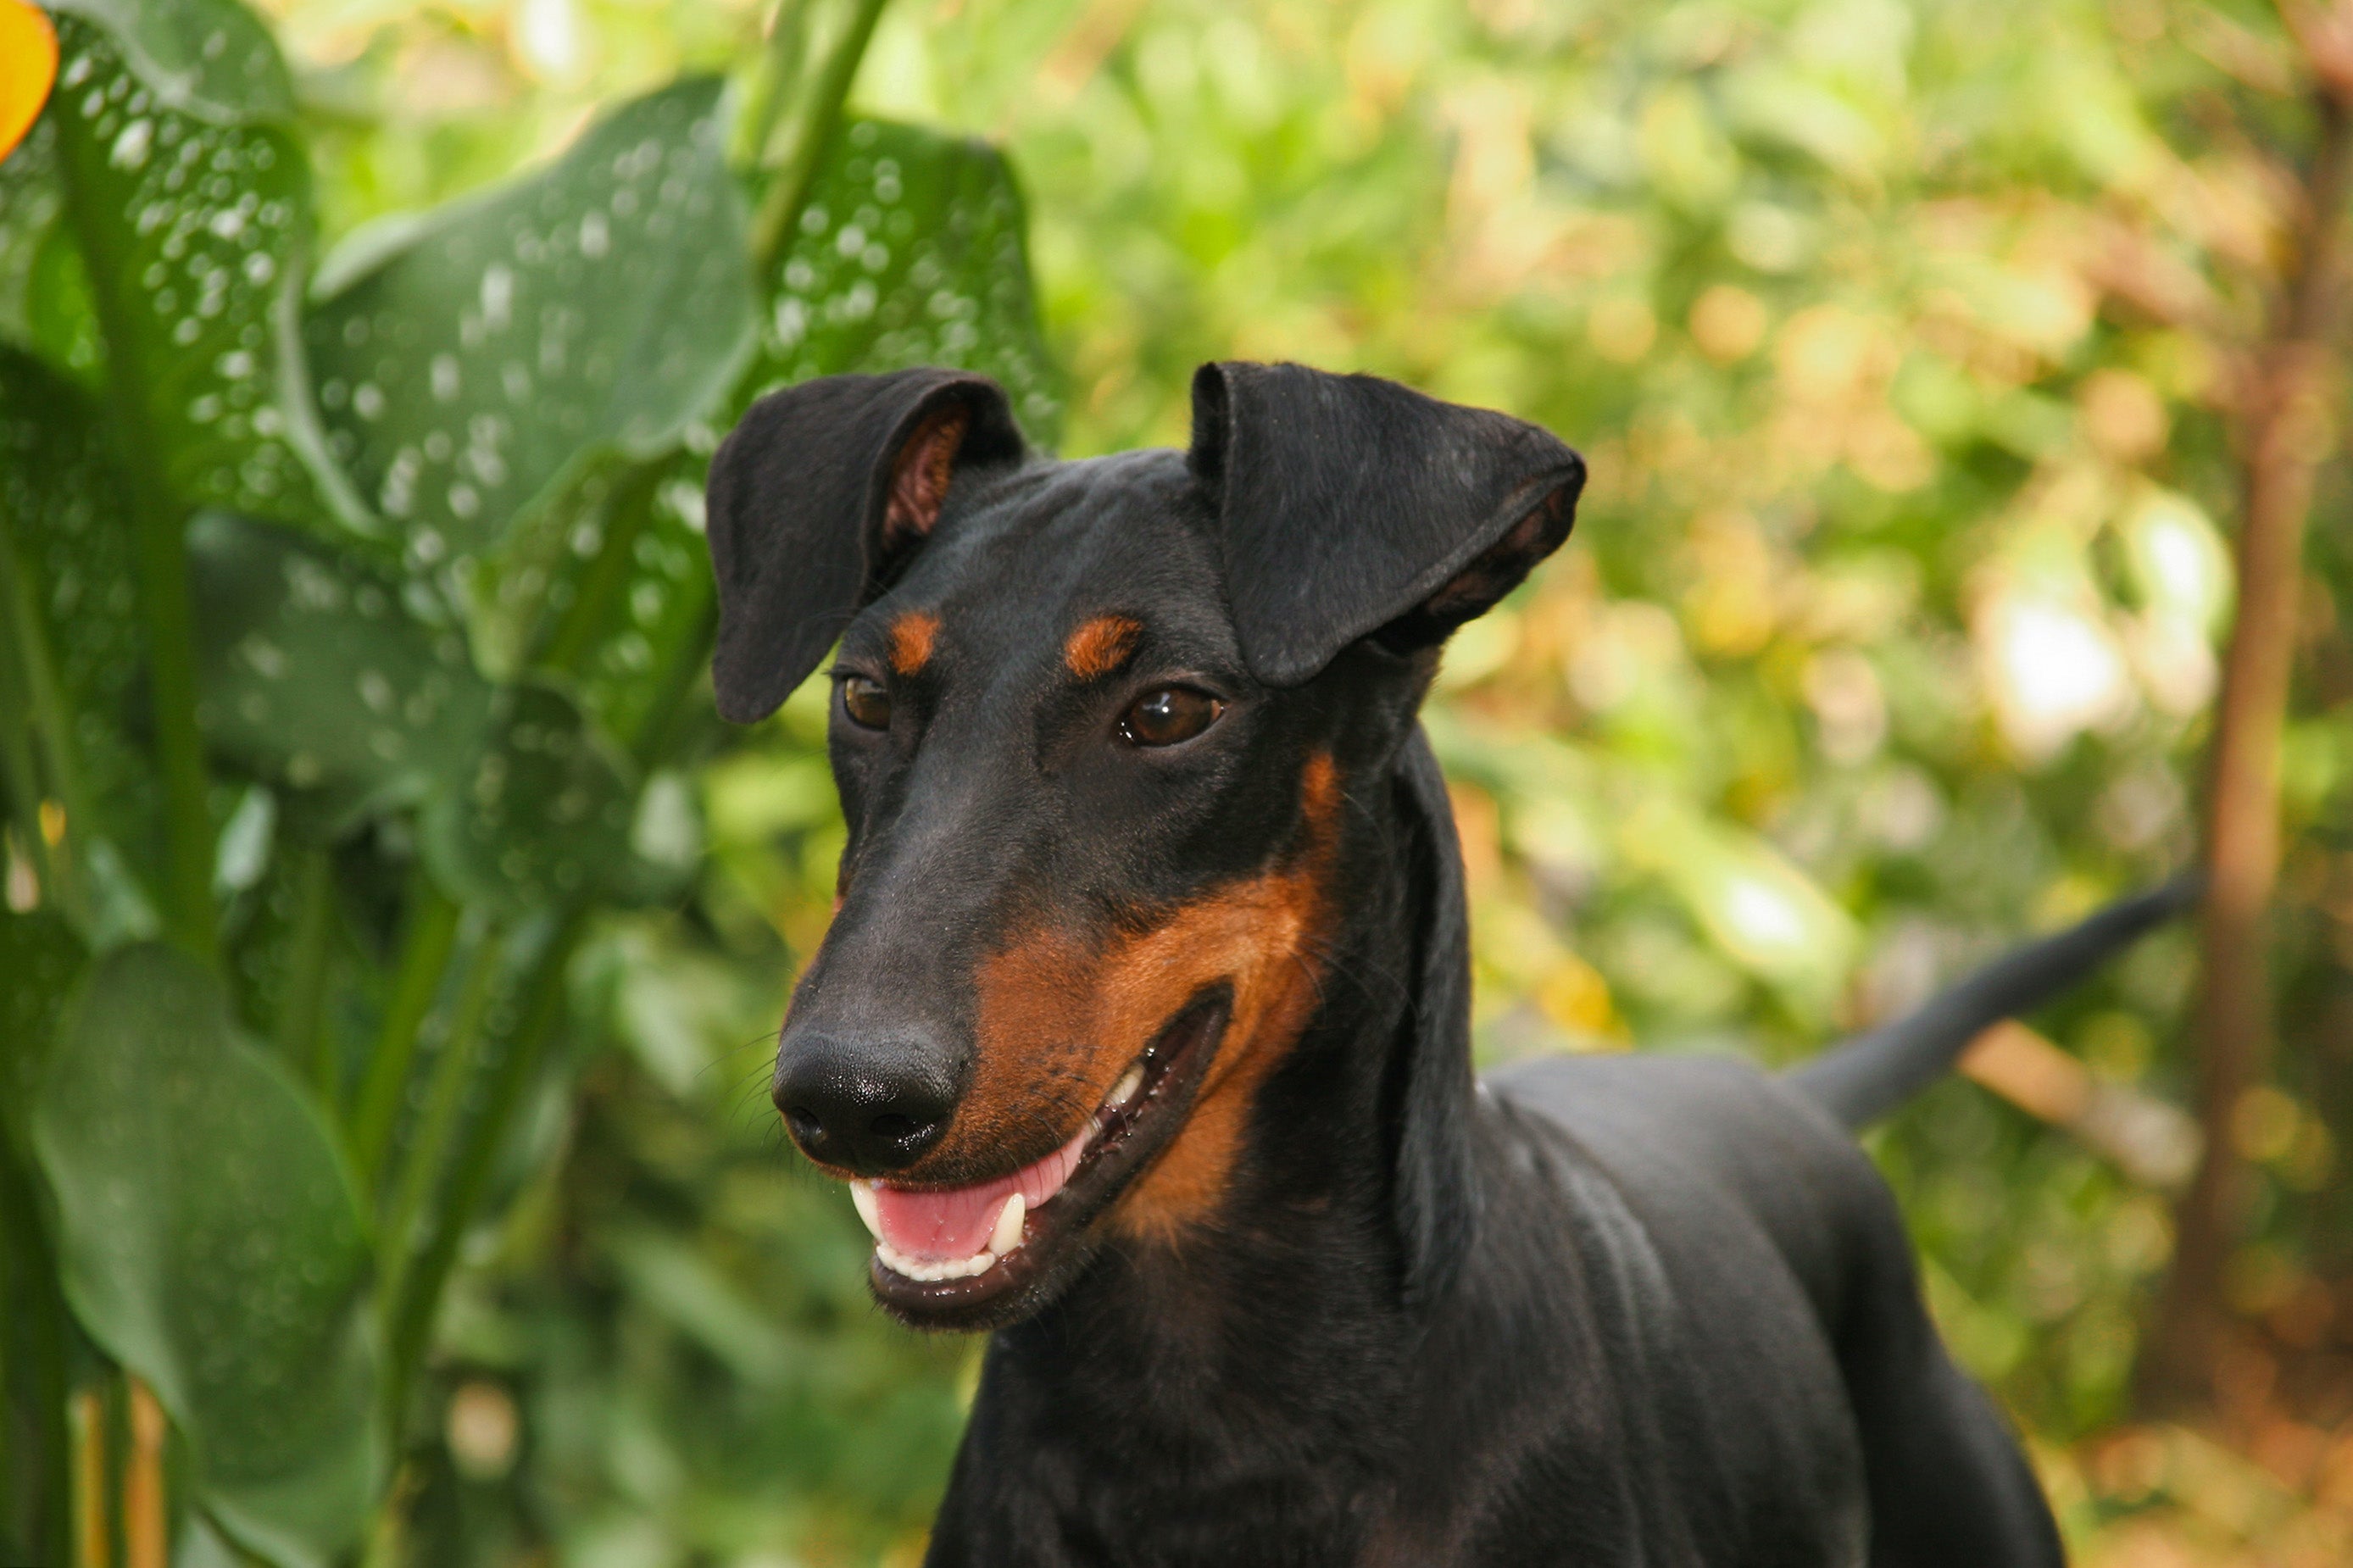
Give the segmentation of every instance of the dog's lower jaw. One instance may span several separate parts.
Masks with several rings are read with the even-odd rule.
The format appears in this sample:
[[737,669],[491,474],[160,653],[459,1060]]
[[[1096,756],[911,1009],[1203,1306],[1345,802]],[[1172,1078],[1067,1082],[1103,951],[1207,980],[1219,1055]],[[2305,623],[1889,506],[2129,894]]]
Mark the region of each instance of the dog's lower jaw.
[[[1071,1142],[1081,1152],[1075,1166],[1043,1202],[1016,1216],[1017,1236],[992,1235],[982,1251],[956,1260],[924,1260],[905,1255],[881,1238],[878,1220],[867,1217],[879,1237],[868,1279],[878,1304],[900,1321],[917,1329],[969,1331],[1002,1328],[1037,1312],[1084,1270],[1099,1246],[1100,1220],[1176,1135],[1222,1044],[1231,1015],[1229,992],[1215,986],[1194,999],[1170,1021],[1096,1110],[1088,1130]],[[1007,1220],[1000,1210],[994,1228],[1002,1233]],[[873,1197],[860,1199],[861,1216]]]

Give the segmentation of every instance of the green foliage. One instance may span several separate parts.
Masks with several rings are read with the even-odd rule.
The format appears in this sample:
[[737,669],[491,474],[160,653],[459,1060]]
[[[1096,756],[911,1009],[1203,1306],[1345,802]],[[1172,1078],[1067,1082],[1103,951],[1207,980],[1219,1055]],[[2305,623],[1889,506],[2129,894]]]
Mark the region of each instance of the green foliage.
[[216,1519],[248,1547],[285,1564],[326,1563],[358,1540],[380,1479],[381,1448],[373,1412],[375,1351],[362,1289],[370,1257],[352,1183],[329,1123],[278,1062],[237,1035],[219,984],[190,958],[157,944],[117,948],[91,968],[69,1015],[34,1108],[33,1141],[57,1208],[65,1291],[83,1326],[152,1388],[193,1440],[198,1496]]
[[[294,450],[316,427],[302,397],[301,363],[285,355],[282,327],[299,298],[302,254],[310,241],[309,172],[291,126],[285,73],[265,33],[231,0],[199,0],[173,7],[92,6],[139,20],[123,35],[76,16],[59,17],[60,74],[49,113],[67,215],[104,338],[112,415],[140,435],[138,462],[173,499],[295,519],[315,511],[317,477]],[[206,41],[216,37],[226,46],[206,59]]]
[[394,223],[374,241],[364,234],[329,269],[342,278],[306,314],[303,331],[335,454],[401,539],[413,569],[465,560],[498,544],[519,515],[596,447],[610,445],[640,458],[660,455],[725,393],[751,339],[754,301],[739,195],[718,151],[717,80],[701,79],[637,100],[605,119],[546,172],[417,223]]
[[[799,221],[797,240],[783,260],[764,335],[764,375],[780,385],[807,378],[822,365],[858,363],[890,368],[931,364],[960,364],[995,375],[1005,386],[1030,439],[1050,448],[1059,436],[1060,415],[1030,293],[1020,194],[1002,156],[985,143],[955,141],[913,125],[858,119],[843,128],[844,155],[823,170]],[[925,223],[927,214],[946,215],[944,223]]]
[[592,731],[577,705],[559,689],[524,682],[501,691],[481,746],[466,765],[455,788],[438,797],[423,821],[424,854],[438,882],[462,900],[512,912],[566,901],[587,894],[626,851],[632,784],[627,763]]
[[492,689],[474,671],[459,631],[417,618],[405,601],[401,584],[311,537],[225,513],[206,512],[194,520],[188,540],[202,661],[200,723],[211,746],[256,777],[296,790],[319,791],[360,804],[413,800],[452,785],[489,721]]
[[[868,30],[804,8],[777,31],[837,95],[773,104],[812,164],[732,168],[735,94],[694,75],[615,105],[540,172],[349,238],[325,278],[311,279],[311,128],[269,32],[230,0],[177,5],[64,5],[59,90],[0,184],[0,766],[9,910],[0,930],[7,1226],[0,1228],[0,1287],[26,1326],[0,1338],[0,1425],[13,1447],[0,1500],[0,1554],[66,1551],[72,1433],[76,1389],[119,1406],[124,1373],[155,1392],[185,1447],[170,1492],[183,1561],[348,1562],[357,1548],[427,1556],[447,1454],[440,1409],[491,1292],[513,1289],[498,1239],[546,1210],[572,1123],[594,1123],[597,1092],[575,1089],[604,1018],[600,957],[672,928],[703,845],[693,770],[718,745],[703,679],[712,613],[700,492],[716,431],[779,379],[944,357],[1002,374],[1045,434],[1059,413],[1029,289],[1019,200],[997,153],[905,125],[838,131],[839,100]],[[752,1289],[676,1226],[638,1216],[596,1244],[596,1263],[753,1386],[739,1432],[849,1431],[871,1401],[923,1412],[922,1462],[904,1483],[852,1488],[843,1526],[860,1540],[917,1523],[956,1419],[942,1363],[874,1332],[863,1372],[814,1351],[853,1300],[839,1217],[803,1329],[772,1326]],[[776,256],[754,253],[744,213],[770,189],[816,189],[843,206]],[[833,325],[755,369],[757,324],[794,310]],[[839,246],[858,188],[895,261]],[[777,1472],[797,1494],[845,1485],[839,1468],[807,1458]],[[67,1363],[58,1290],[90,1348]],[[771,1012],[768,988],[735,988],[734,1006]],[[728,1159],[774,1171],[757,1137]]]
[[[26,710],[40,711],[38,731],[53,794],[72,819],[108,822],[140,863],[152,862],[154,807],[152,770],[132,739],[133,691],[148,639],[140,616],[127,504],[95,400],[69,376],[34,355],[0,344],[0,573],[13,579],[13,658]],[[117,846],[90,844],[88,852],[103,863]],[[153,925],[149,915],[129,917],[133,930]],[[19,820],[33,802],[17,801]]]

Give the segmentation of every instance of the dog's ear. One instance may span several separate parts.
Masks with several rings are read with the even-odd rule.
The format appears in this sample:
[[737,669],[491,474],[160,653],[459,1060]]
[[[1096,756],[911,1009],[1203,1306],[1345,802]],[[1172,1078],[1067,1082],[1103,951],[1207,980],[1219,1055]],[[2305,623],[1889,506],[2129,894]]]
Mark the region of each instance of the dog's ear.
[[885,590],[935,527],[957,474],[976,466],[1018,464],[1026,447],[1003,390],[985,376],[921,368],[883,375],[841,375],[817,379],[769,395],[754,404],[715,454],[707,482],[707,535],[718,587],[719,616],[712,666],[718,710],[733,722],[752,722],[771,713],[812,669],[860,607]]
[[1545,430],[1497,413],[1440,402],[1378,377],[1326,374],[1293,364],[1204,364],[1194,377],[1190,468],[1218,510],[1227,583],[1240,646],[1253,676],[1271,686],[1293,686],[1314,676],[1346,645],[1371,635],[1397,652],[1432,646],[1490,607],[1567,537],[1586,469],[1580,457]]

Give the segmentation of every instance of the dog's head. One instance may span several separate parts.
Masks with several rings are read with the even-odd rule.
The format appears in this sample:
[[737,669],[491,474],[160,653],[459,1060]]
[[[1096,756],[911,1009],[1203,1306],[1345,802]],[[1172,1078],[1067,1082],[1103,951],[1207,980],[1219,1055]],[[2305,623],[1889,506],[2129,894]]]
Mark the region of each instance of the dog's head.
[[1437,402],[1386,381],[1231,363],[1198,373],[1192,447],[1063,463],[1032,457],[994,383],[943,370],[823,379],[772,395],[753,408],[713,460],[707,519],[722,610],[713,671],[722,713],[742,722],[769,714],[837,643],[829,747],[849,830],[835,922],[798,986],[781,1037],[773,1095],[797,1145],[851,1190],[879,1241],[871,1278],[883,1305],[913,1322],[962,1327],[1010,1321],[1045,1301],[1105,1234],[1173,1241],[1215,1212],[1246,1149],[1253,1098],[1317,1008],[1323,956],[1347,916],[1350,798],[1392,768],[1445,637],[1514,587],[1568,532],[1584,466],[1551,435],[1504,416]]

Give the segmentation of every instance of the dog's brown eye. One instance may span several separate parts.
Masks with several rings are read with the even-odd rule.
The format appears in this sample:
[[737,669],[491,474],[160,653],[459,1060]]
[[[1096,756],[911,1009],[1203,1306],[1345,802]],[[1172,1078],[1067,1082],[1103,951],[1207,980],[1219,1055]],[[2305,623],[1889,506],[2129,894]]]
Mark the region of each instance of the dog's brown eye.
[[1219,717],[1225,703],[1206,692],[1187,687],[1166,687],[1148,692],[1129,708],[1119,725],[1123,736],[1133,744],[1150,747],[1170,746],[1198,735]]
[[849,675],[842,679],[840,685],[843,710],[852,722],[868,729],[881,730],[889,727],[892,714],[892,702],[887,689],[881,682],[862,675]]

